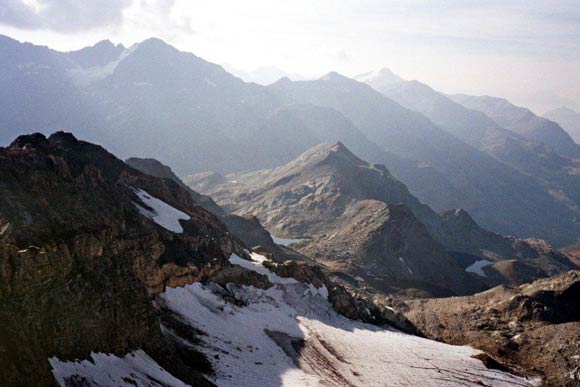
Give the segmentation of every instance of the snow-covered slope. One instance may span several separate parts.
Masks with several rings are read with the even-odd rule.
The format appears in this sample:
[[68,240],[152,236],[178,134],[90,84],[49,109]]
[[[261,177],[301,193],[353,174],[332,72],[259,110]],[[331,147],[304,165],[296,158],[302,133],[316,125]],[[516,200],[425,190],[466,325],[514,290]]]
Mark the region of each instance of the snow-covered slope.
[[137,350],[122,357],[118,357],[114,355],[99,353],[92,353],[90,359],[76,362],[70,362],[62,361],[55,357],[49,359],[56,381],[62,386],[115,387],[156,386],[187,387],[188,385],[174,377],[161,367],[142,350]]
[[[510,374],[486,368],[481,361],[470,357],[479,352],[469,347],[453,346],[351,320],[335,312],[326,298],[325,292],[294,280],[282,281],[261,264],[263,257],[252,253],[253,263],[232,255],[230,262],[267,275],[273,279],[273,286],[266,290],[229,283],[225,289],[215,284],[204,285],[197,283],[179,288],[169,288],[160,297],[160,301],[194,327],[203,331],[201,349],[211,360],[216,371],[213,380],[218,386],[315,386],[319,385],[346,386],[458,386],[532,386],[533,382]],[[227,294],[238,300],[237,305],[224,301],[222,295]]]
[[150,208],[150,209],[145,208],[138,204],[135,204],[142,215],[152,220],[163,228],[176,233],[182,233],[183,229],[179,221],[182,220],[189,220],[190,216],[183,212],[178,210],[159,199],[140,189],[136,189],[135,192],[144,204]]

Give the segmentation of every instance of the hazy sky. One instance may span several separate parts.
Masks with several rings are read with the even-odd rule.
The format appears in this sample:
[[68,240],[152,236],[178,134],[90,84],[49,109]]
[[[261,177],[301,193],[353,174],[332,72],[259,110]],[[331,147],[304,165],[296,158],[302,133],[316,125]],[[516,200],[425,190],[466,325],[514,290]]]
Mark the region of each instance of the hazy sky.
[[273,66],[288,72],[314,77],[332,70],[351,75],[387,67],[404,78],[421,80],[442,91],[503,96],[518,104],[527,106],[542,114],[548,108],[566,105],[580,110],[580,0],[560,1],[470,1],[464,0],[434,1],[412,0],[206,0],[0,0],[0,33],[63,50],[76,49],[107,38],[128,45],[152,36],[161,38],[183,50],[192,52],[208,60],[248,71],[260,66]]

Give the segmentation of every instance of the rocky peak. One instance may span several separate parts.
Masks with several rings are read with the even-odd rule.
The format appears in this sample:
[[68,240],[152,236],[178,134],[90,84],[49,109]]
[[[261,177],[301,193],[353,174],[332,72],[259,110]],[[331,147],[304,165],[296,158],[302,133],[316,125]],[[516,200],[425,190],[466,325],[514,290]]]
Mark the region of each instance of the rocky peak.
[[117,59],[126,48],[121,44],[115,45],[109,40],[103,40],[91,46],[83,48],[79,50],[67,52],[66,56],[74,61],[75,63],[84,68],[103,66]]
[[323,143],[308,150],[300,156],[294,161],[287,165],[304,168],[312,167],[323,162],[331,162],[356,165],[364,162],[357,157],[351,152],[346,147],[342,142],[334,142],[332,143]]
[[170,179],[178,183],[184,185],[181,181],[173,172],[171,168],[157,160],[152,158],[143,158],[131,157],[124,162],[134,168],[150,175],[162,178]]
[[47,150],[50,145],[45,135],[40,133],[34,133],[34,134],[18,136],[9,146],[10,149],[26,149]]

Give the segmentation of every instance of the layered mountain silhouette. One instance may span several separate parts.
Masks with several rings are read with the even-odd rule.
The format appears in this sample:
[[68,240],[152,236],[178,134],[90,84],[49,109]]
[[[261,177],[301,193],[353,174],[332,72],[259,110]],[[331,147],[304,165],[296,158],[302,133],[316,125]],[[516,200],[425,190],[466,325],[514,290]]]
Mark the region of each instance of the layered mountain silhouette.
[[[561,243],[576,238],[578,225],[574,221],[574,214],[577,210],[577,205],[550,193],[542,182],[538,182],[535,177],[512,168],[483,151],[479,151],[436,125],[425,116],[405,108],[368,86],[336,73],[330,73],[319,80],[294,82],[284,79],[270,86],[291,100],[304,101],[333,108],[344,114],[371,140],[394,155],[415,160],[441,171],[454,190],[437,181],[436,185],[441,187],[449,194],[445,195],[433,194],[433,181],[425,181],[423,177],[406,171],[384,157],[383,160],[357,152],[356,153],[374,162],[382,162],[388,165],[395,175],[405,182],[420,199],[439,210],[457,206],[465,208],[472,212],[479,222],[494,230],[526,236],[522,229],[516,232],[503,224],[507,219],[501,219],[496,215],[500,212],[524,218],[531,215],[530,204],[540,211],[550,208],[557,211],[561,216],[556,222],[568,222],[567,232],[560,226],[554,226],[566,234],[553,234],[550,238]],[[568,177],[566,167],[572,163],[556,155],[552,155],[558,165],[556,169],[565,181],[561,185],[569,195],[577,196],[577,177]],[[487,118],[494,131],[505,137],[509,131],[500,128]],[[514,192],[527,192],[526,197],[515,196]],[[451,105],[463,110],[460,106],[442,96]],[[502,152],[516,158],[511,149]],[[486,209],[495,207],[493,218]],[[531,204],[535,201],[544,202],[540,207]],[[533,220],[529,219],[525,227],[532,227]],[[527,161],[519,163],[529,168]],[[527,235],[538,235],[536,231]],[[542,161],[542,165],[552,166]],[[450,206],[449,200],[456,204]],[[524,148],[520,153],[528,151]],[[541,157],[534,154],[535,159]],[[444,201],[436,200],[443,197]]]
[[[390,286],[415,287],[422,289],[447,289],[457,293],[468,293],[481,288],[483,283],[492,284],[518,282],[528,278],[524,273],[533,272],[534,276],[547,276],[576,267],[565,256],[539,241],[527,241],[503,236],[482,229],[463,209],[438,214],[415,198],[402,183],[392,176],[383,165],[367,163],[355,156],[341,143],[325,143],[312,148],[291,162],[278,168],[229,175],[224,178],[208,180],[208,174],[192,175],[185,180],[194,188],[202,189],[213,197],[223,206],[239,215],[254,215],[275,235],[304,240],[293,246],[300,251],[334,269]],[[489,265],[510,259],[519,261],[509,279],[499,275],[489,280],[470,276],[464,269],[478,260],[489,260]]]
[[41,130],[45,133],[63,129],[72,131],[86,139],[103,145],[121,157],[154,158],[169,166],[179,175],[208,170],[224,173],[280,166],[319,143],[341,141],[361,158],[387,165],[395,176],[405,182],[418,198],[439,211],[457,207],[465,208],[480,224],[492,230],[522,237],[537,236],[560,245],[574,243],[578,234],[577,215],[571,209],[568,191],[556,191],[524,172],[503,163],[436,125],[424,115],[407,109],[362,83],[334,74],[317,81],[294,82],[284,79],[268,87],[243,82],[220,67],[192,54],[179,51],[157,39],[150,39],[127,48],[105,41],[79,51],[64,53],[2,37],[0,41],[2,72],[0,76],[0,101],[4,114],[0,115],[0,143],[8,144],[17,134]]
[[503,127],[507,128],[527,138],[544,143],[563,156],[576,159],[580,157],[580,145],[576,144],[569,134],[556,123],[545,118],[537,116],[528,109],[516,106],[505,99],[487,96],[471,96],[463,94],[451,95],[452,99],[466,107],[483,112]]
[[[292,385],[379,385],[387,374],[394,384],[430,384],[535,385],[528,377],[541,375],[545,384],[568,384],[580,379],[573,354],[577,353],[580,245],[580,146],[573,141],[579,114],[561,108],[540,117],[501,98],[443,94],[418,81],[407,81],[387,69],[350,78],[332,71],[319,79],[294,81],[284,77],[266,86],[244,82],[220,66],[154,38],[126,47],[106,40],[77,51],[61,52],[0,36],[0,384],[13,386],[133,386]],[[474,347],[450,346],[434,340]]]
[[[403,81],[391,82],[392,76],[388,75],[383,79],[380,74],[365,79],[372,87],[408,108],[423,114],[439,126],[460,139],[535,180],[540,185],[548,186],[550,192],[560,197],[563,203],[567,203],[571,213],[576,213],[580,202],[580,175],[577,171],[578,162],[559,154],[547,144],[524,136],[501,126],[481,111],[470,109],[454,101],[447,96],[418,81]],[[555,131],[557,137],[560,131]]]

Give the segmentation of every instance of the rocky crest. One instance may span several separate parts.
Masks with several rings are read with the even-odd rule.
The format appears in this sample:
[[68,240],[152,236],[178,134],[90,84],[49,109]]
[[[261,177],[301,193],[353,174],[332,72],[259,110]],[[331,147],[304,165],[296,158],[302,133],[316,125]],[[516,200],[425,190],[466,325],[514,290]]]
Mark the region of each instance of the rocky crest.
[[[169,370],[190,383],[203,385],[209,383],[179,355],[175,347],[167,344],[159,329],[159,317],[150,300],[167,286],[177,286],[206,278],[224,265],[232,251],[243,255],[243,246],[216,217],[194,202],[188,192],[172,182],[145,175],[129,167],[99,146],[79,141],[70,134],[59,132],[47,138],[39,134],[18,137],[9,147],[0,149],[0,318],[3,322],[0,343],[1,380],[11,385],[54,385],[47,358],[54,356],[66,360],[84,358],[91,352],[123,354],[135,348],[143,348]],[[181,221],[182,233],[171,232],[141,215],[135,203],[143,205],[135,192],[140,189],[189,215],[190,219]]]

